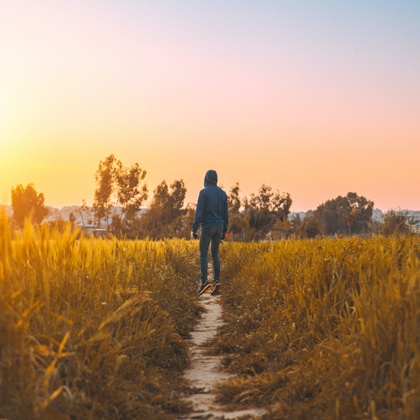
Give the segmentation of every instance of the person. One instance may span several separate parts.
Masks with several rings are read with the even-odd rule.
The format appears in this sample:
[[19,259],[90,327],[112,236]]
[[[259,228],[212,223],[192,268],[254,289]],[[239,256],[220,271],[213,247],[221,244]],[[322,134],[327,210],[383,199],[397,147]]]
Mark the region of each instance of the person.
[[[225,236],[228,229],[228,208],[227,195],[221,188],[217,186],[218,176],[216,170],[208,170],[205,175],[204,182],[204,188],[200,191],[197,203],[196,210],[191,232],[191,238],[197,238],[197,230],[201,228],[199,243],[200,266],[201,276],[201,284],[198,293],[199,297],[212,286],[211,295],[217,295],[220,291],[220,268],[219,249],[221,241]],[[211,243],[211,253],[213,265],[214,279],[213,284],[208,283],[208,251]]]

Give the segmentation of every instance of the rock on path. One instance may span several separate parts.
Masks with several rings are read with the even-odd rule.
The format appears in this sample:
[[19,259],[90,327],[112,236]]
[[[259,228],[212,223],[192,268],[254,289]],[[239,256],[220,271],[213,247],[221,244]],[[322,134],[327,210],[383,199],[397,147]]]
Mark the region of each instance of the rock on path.
[[215,403],[215,395],[213,391],[215,385],[219,382],[227,379],[231,376],[222,370],[219,357],[206,355],[206,348],[202,345],[217,334],[217,329],[223,324],[222,317],[222,308],[220,302],[220,297],[205,294],[200,297],[206,310],[191,336],[191,363],[184,376],[190,383],[191,394],[186,400],[192,403],[193,410],[188,416],[180,417],[183,419],[235,419],[240,417],[256,419],[262,418],[265,410],[255,409],[229,412],[225,411],[223,407]]

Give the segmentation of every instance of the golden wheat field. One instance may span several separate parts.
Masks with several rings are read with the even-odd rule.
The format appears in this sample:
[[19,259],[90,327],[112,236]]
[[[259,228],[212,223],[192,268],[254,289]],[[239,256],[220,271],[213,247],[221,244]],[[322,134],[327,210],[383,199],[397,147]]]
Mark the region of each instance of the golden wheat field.
[[[196,293],[199,278],[197,242],[183,240],[139,241],[87,238],[69,226],[62,231],[28,225],[22,232],[12,232],[4,216],[0,221],[0,418],[19,419],[176,418],[189,409],[180,397],[187,386],[181,376],[190,359],[186,339],[203,311]],[[221,248],[224,316],[226,322],[208,350],[221,356],[224,366],[236,376],[218,386],[218,401],[233,407],[262,406],[269,410],[268,419],[343,418],[414,419],[420,416],[420,237],[388,238],[378,236],[365,239],[356,237],[337,239],[291,240],[268,243],[224,243]]]
[[223,298],[227,323],[220,335],[213,341],[213,352],[224,355],[224,365],[238,377],[219,386],[219,400],[231,405],[252,404],[272,407],[271,417],[281,419],[287,418],[420,419],[420,237],[399,238],[376,237],[365,239],[356,237],[337,239],[282,241],[274,243],[246,244],[233,243],[223,249],[225,273]]
[[77,230],[51,231],[45,227],[35,229],[28,224],[22,233],[12,234],[4,217],[0,225],[0,418],[14,419],[157,418],[185,409],[177,395],[183,385],[181,374],[188,362],[188,350],[185,339],[200,314],[200,308],[195,296],[196,282],[195,248],[191,242],[178,240],[161,242],[109,240],[82,238]]

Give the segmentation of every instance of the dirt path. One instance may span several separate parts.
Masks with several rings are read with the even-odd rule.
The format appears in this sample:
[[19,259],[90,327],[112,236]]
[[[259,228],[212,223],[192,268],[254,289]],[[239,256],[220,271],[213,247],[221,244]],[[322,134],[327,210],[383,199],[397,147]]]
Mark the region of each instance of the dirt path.
[[242,416],[249,419],[257,419],[262,418],[264,411],[260,409],[254,409],[230,412],[224,411],[223,407],[215,403],[213,389],[218,382],[228,379],[230,375],[222,371],[219,356],[209,356],[205,354],[205,349],[202,345],[216,334],[218,329],[223,323],[221,315],[222,309],[220,302],[220,297],[206,294],[199,297],[207,310],[191,335],[191,349],[192,358],[190,368],[185,371],[185,378],[190,381],[191,395],[186,399],[192,403],[193,411],[187,416],[181,418],[184,419],[235,419]]

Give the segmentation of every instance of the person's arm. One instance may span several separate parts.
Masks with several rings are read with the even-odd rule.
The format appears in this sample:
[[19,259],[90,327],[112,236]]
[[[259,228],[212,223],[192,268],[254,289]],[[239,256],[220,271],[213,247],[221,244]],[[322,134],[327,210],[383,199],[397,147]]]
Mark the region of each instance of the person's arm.
[[227,232],[228,228],[229,218],[228,214],[228,210],[227,195],[225,200],[223,212],[224,228],[223,232]]
[[192,234],[197,233],[198,229],[201,224],[203,220],[204,208],[205,199],[204,190],[201,190],[199,196],[196,208],[195,218],[193,223],[191,232],[194,233]]

